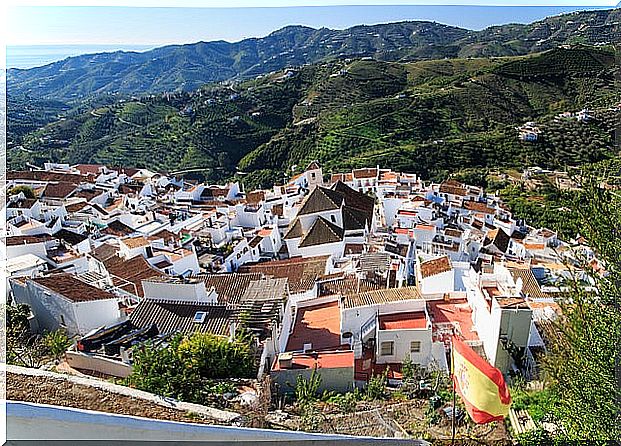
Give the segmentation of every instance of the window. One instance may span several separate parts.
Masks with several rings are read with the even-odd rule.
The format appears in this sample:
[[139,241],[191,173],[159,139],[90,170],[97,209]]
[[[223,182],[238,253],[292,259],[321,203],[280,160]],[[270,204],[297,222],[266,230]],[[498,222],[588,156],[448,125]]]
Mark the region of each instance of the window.
[[196,311],[194,318],[193,317],[193,322],[198,323],[203,323],[207,314],[207,313],[202,311],[198,311],[197,313]]
[[410,346],[410,352],[413,353],[420,353],[421,349],[421,341],[411,341]]
[[316,176],[316,175],[315,173],[311,173],[311,179],[314,180],[315,180]]
[[388,341],[386,342],[382,342],[381,345],[381,350],[380,352],[381,356],[390,356],[394,354],[394,342],[392,341]]
[[60,326],[61,324],[64,328],[66,326],[65,319],[64,320],[64,315],[62,314],[60,314]]
[[336,223],[336,219],[335,215],[331,215],[331,221],[334,223]]

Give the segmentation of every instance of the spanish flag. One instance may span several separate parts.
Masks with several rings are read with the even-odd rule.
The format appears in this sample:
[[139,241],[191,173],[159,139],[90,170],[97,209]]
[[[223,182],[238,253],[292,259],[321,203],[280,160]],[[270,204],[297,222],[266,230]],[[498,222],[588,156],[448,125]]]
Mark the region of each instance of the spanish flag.
[[453,335],[452,340],[452,370],[455,389],[462,399],[470,416],[475,423],[482,424],[502,419],[508,415],[511,402],[511,396],[502,374],[498,369],[493,367],[482,358],[470,347]]

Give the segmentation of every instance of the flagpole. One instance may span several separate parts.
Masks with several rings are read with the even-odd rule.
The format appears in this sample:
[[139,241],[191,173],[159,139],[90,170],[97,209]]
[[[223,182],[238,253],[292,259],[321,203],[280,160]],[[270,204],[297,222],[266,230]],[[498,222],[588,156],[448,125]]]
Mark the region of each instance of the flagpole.
[[452,383],[452,402],[453,406],[452,413],[452,429],[451,446],[455,446],[454,445],[456,434],[456,388],[455,379],[454,372],[455,374],[454,365],[454,354],[453,350],[454,346],[453,347],[454,328],[453,330],[453,334],[451,337],[451,367],[452,375],[451,379]]

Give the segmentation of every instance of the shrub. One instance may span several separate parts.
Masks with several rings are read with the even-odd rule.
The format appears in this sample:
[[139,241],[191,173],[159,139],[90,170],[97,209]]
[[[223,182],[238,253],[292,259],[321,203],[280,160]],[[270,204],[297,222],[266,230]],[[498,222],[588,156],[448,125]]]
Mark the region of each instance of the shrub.
[[552,444],[552,439],[547,431],[542,428],[536,428],[536,429],[527,431],[516,435],[515,439],[520,446],[536,446],[546,444]]
[[238,340],[230,341],[226,338],[204,333],[195,333],[187,337],[177,335],[170,339],[167,345],[162,346],[149,343],[134,352],[133,372],[126,380],[126,384],[150,392],[190,402],[201,404],[214,403],[214,397],[232,390],[234,385],[215,381],[220,378],[251,378],[255,369],[254,357],[249,345]]
[[318,391],[321,384],[321,377],[317,370],[316,366],[311,373],[310,378],[307,380],[300,375],[298,375],[295,388],[295,394],[296,400],[299,404],[303,404],[313,402],[318,399]]
[[371,400],[378,400],[386,398],[387,375],[387,371],[385,371],[379,375],[373,375],[369,381],[366,390],[366,399]]
[[34,190],[30,187],[25,185],[21,185],[13,187],[9,190],[7,194],[8,196],[17,195],[18,195],[21,191],[27,199],[35,199],[36,197]]
[[72,345],[72,341],[68,337],[64,330],[55,330],[44,334],[42,341],[48,353],[53,359],[57,360],[61,358],[64,354]]

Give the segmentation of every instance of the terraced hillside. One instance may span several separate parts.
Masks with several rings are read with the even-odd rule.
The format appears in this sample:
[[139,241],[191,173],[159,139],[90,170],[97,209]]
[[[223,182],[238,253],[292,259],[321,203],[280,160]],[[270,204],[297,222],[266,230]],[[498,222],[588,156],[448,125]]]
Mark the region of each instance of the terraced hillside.
[[[277,72],[255,80],[227,85],[209,85],[195,92],[155,95],[118,102],[67,117],[23,137],[22,148],[9,151],[9,167],[18,167],[27,161],[39,163],[49,159],[74,162],[98,162],[175,171],[192,171],[212,181],[240,174],[249,185],[266,185],[282,180],[284,172],[318,158],[327,171],[376,164],[420,173],[426,177],[440,177],[469,168],[541,166],[558,167],[602,160],[614,156],[614,120],[619,113],[608,109],[621,101],[621,93],[614,83],[615,58],[611,49],[577,46],[521,57],[448,59],[413,62],[388,62],[362,59],[330,62]],[[519,141],[516,126],[535,120],[543,132],[536,143]],[[595,117],[585,124],[575,120],[555,121],[556,114],[586,107],[593,110]]]

